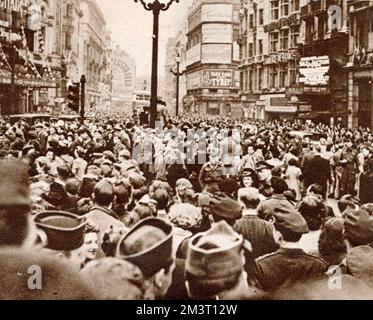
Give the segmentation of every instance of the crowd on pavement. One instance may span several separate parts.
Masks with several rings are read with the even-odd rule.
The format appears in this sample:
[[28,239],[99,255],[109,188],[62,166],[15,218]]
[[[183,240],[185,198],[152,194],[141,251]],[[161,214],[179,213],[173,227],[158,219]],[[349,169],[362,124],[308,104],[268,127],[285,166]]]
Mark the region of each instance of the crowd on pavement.
[[[84,121],[40,120],[30,123],[22,119],[14,123],[4,117],[0,123],[0,299],[107,299],[124,300],[193,299],[373,299],[373,133],[366,128],[350,129],[318,123],[290,121],[252,122],[221,118],[185,115],[167,118],[154,129],[137,123],[129,116],[102,114]],[[29,272],[31,266],[40,267],[42,280],[40,288],[29,288],[38,285],[37,271]]]

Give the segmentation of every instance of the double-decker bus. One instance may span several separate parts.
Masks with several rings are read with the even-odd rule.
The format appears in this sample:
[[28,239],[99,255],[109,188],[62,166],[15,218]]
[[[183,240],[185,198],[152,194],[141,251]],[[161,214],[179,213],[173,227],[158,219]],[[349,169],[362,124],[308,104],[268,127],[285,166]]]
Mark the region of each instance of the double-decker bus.
[[149,107],[150,105],[150,101],[151,95],[150,91],[138,90],[137,90],[133,92],[132,107],[132,109],[133,113],[138,115],[142,112],[144,111],[144,107]]

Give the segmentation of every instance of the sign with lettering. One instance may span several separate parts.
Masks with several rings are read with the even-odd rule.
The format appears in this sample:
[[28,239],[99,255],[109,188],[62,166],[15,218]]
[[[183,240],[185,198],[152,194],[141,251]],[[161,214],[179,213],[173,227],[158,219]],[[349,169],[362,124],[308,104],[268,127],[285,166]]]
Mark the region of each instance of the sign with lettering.
[[202,22],[231,22],[233,18],[233,8],[232,4],[203,4],[202,9]]
[[325,86],[329,84],[329,76],[330,60],[328,56],[314,56],[312,57],[305,57],[301,58],[300,63],[300,70],[299,68],[300,75],[299,82],[304,84],[306,86]]
[[203,82],[202,80],[203,87],[210,87],[217,88],[232,87],[233,85],[233,71],[231,70],[203,70]]
[[202,63],[230,64],[232,61],[232,45],[230,44],[205,44],[203,45],[202,46]]
[[21,7],[23,0],[0,0],[0,9],[6,9],[9,11],[15,11],[20,12]]
[[202,25],[202,42],[205,43],[231,43],[232,41],[232,25],[228,24],[206,24]]

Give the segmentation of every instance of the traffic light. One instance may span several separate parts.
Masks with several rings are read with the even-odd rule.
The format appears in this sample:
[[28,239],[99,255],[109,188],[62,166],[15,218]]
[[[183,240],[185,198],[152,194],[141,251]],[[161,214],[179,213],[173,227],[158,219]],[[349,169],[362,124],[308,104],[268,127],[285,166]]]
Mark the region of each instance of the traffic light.
[[77,112],[79,112],[80,98],[80,83],[78,82],[79,83],[74,83],[68,87],[68,90],[69,92],[67,97],[68,101],[68,108]]

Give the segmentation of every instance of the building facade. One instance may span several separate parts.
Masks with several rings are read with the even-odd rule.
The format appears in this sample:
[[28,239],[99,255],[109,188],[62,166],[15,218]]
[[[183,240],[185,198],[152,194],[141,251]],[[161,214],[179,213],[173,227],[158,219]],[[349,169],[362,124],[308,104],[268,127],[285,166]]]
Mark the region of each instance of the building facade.
[[349,39],[347,0],[315,0],[311,1],[304,1],[301,7],[301,21],[302,19],[301,32],[302,36],[300,48],[301,57],[300,62],[300,85],[294,89],[300,101],[300,105],[306,110],[300,110],[299,117],[332,124],[337,122],[346,125],[347,123],[347,111],[348,97],[347,99],[348,74],[345,68],[348,56],[348,45]]
[[56,36],[54,32],[56,9],[56,1],[47,1],[35,0],[31,1],[16,0],[12,1],[0,1],[0,106],[2,115],[36,111],[53,104],[53,99],[56,95],[59,81],[61,77],[59,58],[55,59],[53,45]]
[[349,1],[347,8],[349,15],[350,36],[349,38],[348,63],[346,67],[348,74],[348,110],[347,123],[349,128],[361,126],[373,128],[373,36],[373,1]]
[[290,88],[296,86],[299,80],[298,71],[300,54],[298,49],[300,28],[300,0],[279,0],[275,1],[257,0],[242,0],[241,4],[240,17],[240,53],[241,89],[240,94],[244,110],[244,118],[254,120],[293,119],[297,117],[298,107],[298,98],[292,94]]
[[188,29],[187,60],[186,65],[187,99],[193,105],[192,112],[202,115],[219,115],[225,117],[229,116],[242,118],[242,108],[239,95],[240,81],[240,76],[238,68],[239,60],[239,49],[237,41],[239,34],[239,18],[240,0],[195,0],[189,10],[188,15]]
[[136,65],[134,60],[130,57],[128,53],[123,50],[117,45],[113,51],[111,63],[112,77],[112,99],[111,108],[116,111],[123,111],[127,113],[132,113],[132,99],[133,93],[136,89]]
[[107,106],[102,104],[103,99],[101,95],[106,95],[107,90],[106,75],[106,69],[110,62],[107,60],[105,39],[106,35],[106,22],[103,14],[96,1],[97,0],[81,0],[81,8],[83,15],[80,21],[80,46],[82,51],[79,59],[81,59],[79,65],[80,69],[79,74],[84,74],[86,77],[86,106],[90,109],[105,109]]

